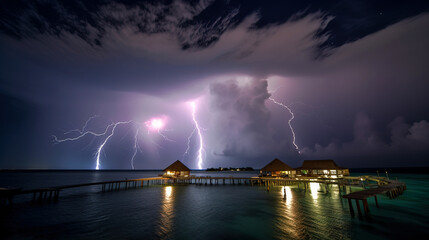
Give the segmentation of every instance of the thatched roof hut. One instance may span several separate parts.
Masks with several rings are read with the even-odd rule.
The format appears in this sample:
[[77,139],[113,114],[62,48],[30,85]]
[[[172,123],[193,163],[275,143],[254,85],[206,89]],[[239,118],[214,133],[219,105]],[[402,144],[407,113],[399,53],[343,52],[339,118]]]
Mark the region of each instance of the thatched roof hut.
[[302,167],[296,169],[299,170],[301,174],[306,175],[312,175],[323,176],[327,177],[332,176],[341,177],[345,175],[349,175],[349,169],[338,166],[334,161],[335,160],[328,159],[326,160],[304,160]]
[[290,176],[295,175],[296,171],[291,167],[280,160],[276,158],[260,170],[260,176]]
[[191,170],[180,161],[178,160],[176,161],[165,169],[163,170],[166,171],[189,171]]
[[277,158],[273,160],[264,167],[260,170],[262,171],[265,172],[269,172],[286,171],[293,171],[294,169]]
[[164,170],[164,175],[171,176],[185,176],[190,174],[190,169],[181,162],[178,160],[166,168]]

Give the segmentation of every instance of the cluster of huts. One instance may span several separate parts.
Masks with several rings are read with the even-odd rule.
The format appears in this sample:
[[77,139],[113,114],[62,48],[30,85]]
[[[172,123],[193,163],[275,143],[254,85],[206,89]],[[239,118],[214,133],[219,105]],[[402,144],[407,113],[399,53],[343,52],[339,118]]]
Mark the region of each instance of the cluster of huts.
[[349,169],[338,166],[333,160],[304,160],[302,166],[297,168],[293,168],[285,163],[278,159],[275,159],[260,170],[260,176],[277,177],[293,177],[302,176],[313,177],[336,178],[341,178],[349,175]]
[[[335,178],[341,178],[349,175],[349,169],[338,166],[333,160],[304,160],[302,166],[297,168],[293,168],[288,165],[280,160],[276,158],[260,170],[259,177],[312,177]],[[185,177],[190,175],[190,169],[178,160],[172,164],[165,169],[164,170],[164,176],[177,177]]]

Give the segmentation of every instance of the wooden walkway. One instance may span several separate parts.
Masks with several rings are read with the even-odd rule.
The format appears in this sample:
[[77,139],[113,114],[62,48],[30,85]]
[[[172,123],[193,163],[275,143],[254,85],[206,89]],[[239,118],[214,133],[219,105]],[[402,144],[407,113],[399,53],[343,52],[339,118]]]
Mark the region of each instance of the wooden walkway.
[[117,191],[153,185],[180,184],[213,185],[227,185],[264,185],[269,192],[270,186],[297,184],[299,188],[302,184],[302,188],[307,189],[310,182],[329,184],[338,184],[338,180],[330,179],[323,180],[323,179],[315,181],[314,178],[288,179],[283,178],[253,177],[223,177],[201,176],[190,176],[188,177],[180,177],[176,178],[158,177],[132,179],[98,182],[79,184],[67,185],[33,189],[27,190],[22,190],[19,188],[0,188],[0,204],[4,206],[8,205],[12,206],[14,197],[18,195],[28,194],[32,194],[32,201],[39,203],[45,201],[58,201],[60,192],[66,189],[78,188],[92,186],[100,186],[102,192],[111,191]]
[[111,191],[117,191],[135,188],[140,188],[151,185],[184,184],[209,185],[237,185],[255,185],[264,186],[269,191],[271,186],[277,186],[296,185],[300,188],[307,190],[310,183],[318,183],[323,184],[329,192],[329,186],[334,184],[340,186],[364,186],[359,184],[363,183],[362,178],[366,181],[375,181],[379,186],[376,188],[372,188],[342,196],[344,198],[348,199],[351,214],[354,215],[354,212],[351,200],[354,199],[356,202],[358,213],[361,214],[359,200],[362,200],[365,213],[369,212],[367,198],[374,197],[378,208],[377,195],[387,193],[391,199],[402,193],[406,188],[405,184],[395,181],[391,181],[384,178],[378,178],[365,176],[361,177],[349,177],[342,179],[332,179],[298,178],[280,178],[258,177],[223,177],[201,176],[191,176],[187,177],[180,177],[176,178],[158,177],[131,179],[98,182],[60,186],[45,188],[41,188],[26,190],[22,190],[19,188],[0,188],[0,204],[12,206],[14,197],[18,195],[28,194],[32,194],[32,201],[39,203],[45,201],[58,201],[60,192],[64,190],[92,186],[100,186],[102,192]]
[[41,188],[26,190],[22,190],[19,188],[0,188],[0,197],[2,205],[13,205],[13,198],[18,195],[29,194],[33,194],[33,202],[52,201],[58,201],[60,191],[67,189],[84,187],[91,186],[101,186],[101,192],[110,191],[118,191],[124,189],[134,188],[157,184],[163,184],[169,178],[157,177],[152,178],[130,179],[111,181],[98,182],[79,184],[68,185],[58,186],[46,188]]
[[406,190],[406,186],[404,183],[396,181],[383,178],[368,177],[364,180],[375,181],[380,185],[378,187],[367,189],[360,191],[351,193],[347,195],[343,195],[342,197],[347,199],[349,206],[351,215],[354,216],[354,209],[352,204],[352,200],[355,200],[357,210],[359,215],[362,215],[359,201],[362,201],[363,209],[366,215],[370,211],[369,209],[367,199],[374,196],[375,203],[378,209],[379,205],[378,202],[377,195],[382,194],[386,194],[391,199],[396,197],[402,194]]

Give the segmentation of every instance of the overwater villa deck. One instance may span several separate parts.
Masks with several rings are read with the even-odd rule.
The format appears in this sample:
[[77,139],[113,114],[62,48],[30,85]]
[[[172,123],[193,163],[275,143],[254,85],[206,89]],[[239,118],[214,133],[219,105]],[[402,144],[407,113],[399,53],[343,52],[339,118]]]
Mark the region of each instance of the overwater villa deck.
[[158,177],[142,178],[97,182],[41,188],[25,190],[18,188],[0,188],[0,204],[3,206],[12,206],[13,198],[18,195],[32,195],[32,202],[38,203],[45,202],[54,202],[58,201],[60,192],[69,189],[83,188],[90,186],[99,186],[101,192],[116,191],[146,187],[156,185],[171,185],[186,184],[209,185],[240,185],[263,186],[269,191],[272,186],[289,186],[294,185],[307,191],[311,184],[317,183],[322,185],[327,192],[332,185],[337,185],[341,193],[346,193],[347,187],[356,186],[364,188],[364,190],[350,193],[341,197],[348,199],[351,214],[354,215],[352,200],[355,200],[359,216],[361,213],[359,201],[362,201],[365,214],[369,214],[369,209],[367,201],[368,197],[374,197],[377,208],[378,206],[377,194],[386,194],[391,198],[398,196],[406,189],[406,185],[401,182],[390,180],[387,178],[367,176],[352,177],[346,176],[341,178],[329,176],[295,176],[294,173],[289,172],[290,176],[280,173],[290,170],[288,166],[276,158],[264,168],[264,173],[268,172],[270,176],[261,175],[257,177],[231,177],[196,176],[190,175],[190,170],[181,161],[176,161],[164,170],[164,174]]
[[[383,194],[387,194],[390,199],[394,198],[402,194],[406,189],[406,184],[398,181],[392,180],[386,178],[366,176],[360,177],[349,177],[344,180],[359,180],[368,182],[372,181],[377,183],[377,187],[367,189],[360,191],[350,193],[341,197],[347,198],[351,214],[354,215],[354,211],[352,203],[352,200],[355,200],[357,209],[359,215],[361,215],[361,211],[359,201],[360,200],[362,201],[365,214],[369,214],[369,209],[367,199],[374,196],[375,203],[378,209],[379,205],[378,202],[377,195]],[[362,186],[365,188],[365,185]]]
[[[382,194],[386,194],[391,198],[398,196],[406,189],[406,184],[384,178],[367,176],[353,177],[346,177],[342,179],[320,178],[298,177],[291,178],[267,177],[224,177],[202,176],[187,176],[185,177],[157,177],[98,182],[78,184],[26,190],[16,189],[0,188],[0,196],[2,204],[11,206],[13,198],[18,195],[29,194],[33,195],[32,201],[36,203],[45,202],[58,201],[60,192],[68,189],[92,186],[100,186],[100,192],[116,191],[146,187],[156,185],[171,185],[186,184],[209,185],[250,185],[263,186],[269,191],[271,186],[285,186],[296,185],[300,188],[307,190],[310,183],[318,183],[323,185],[328,192],[331,185],[338,185],[340,190],[350,186],[360,186],[364,188],[371,187],[371,188],[341,196],[348,199],[351,214],[354,215],[354,211],[351,200],[355,199],[359,215],[361,215],[359,200],[363,202],[364,213],[368,214],[369,210],[367,198],[371,197],[375,197],[376,206],[378,207],[377,195]],[[377,183],[371,185],[370,182]]]

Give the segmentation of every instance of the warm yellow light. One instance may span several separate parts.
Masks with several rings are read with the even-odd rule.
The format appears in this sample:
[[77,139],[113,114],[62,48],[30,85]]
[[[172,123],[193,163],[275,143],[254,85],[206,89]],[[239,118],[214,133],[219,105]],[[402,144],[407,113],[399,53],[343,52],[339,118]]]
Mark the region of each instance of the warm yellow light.
[[286,205],[288,208],[291,207],[292,200],[293,196],[292,195],[291,188],[289,186],[286,186],[282,187],[282,194],[284,194],[284,197],[286,201]]
[[166,186],[165,188],[164,186],[164,191],[161,208],[160,216],[160,220],[161,224],[157,225],[160,227],[160,231],[165,232],[165,234],[169,235],[169,234],[172,230],[173,225],[172,220],[172,216],[174,216],[174,199],[173,190],[172,186]]
[[319,183],[316,183],[312,182],[311,184],[310,182],[310,188],[311,194],[313,198],[313,199],[317,199],[318,197],[318,192],[320,188],[320,187]]
[[172,192],[172,186],[166,186],[165,189],[165,193],[164,191],[165,195],[165,197],[168,201],[170,199]]

